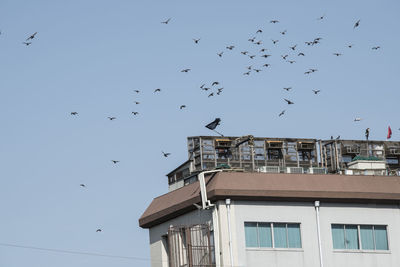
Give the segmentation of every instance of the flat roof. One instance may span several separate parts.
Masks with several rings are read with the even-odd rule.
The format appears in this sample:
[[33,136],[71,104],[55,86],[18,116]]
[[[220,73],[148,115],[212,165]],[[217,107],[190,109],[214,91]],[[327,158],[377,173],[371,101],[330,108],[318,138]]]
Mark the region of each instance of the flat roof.
[[[207,197],[212,201],[229,198],[236,200],[252,200],[265,201],[269,200],[284,201],[311,201],[318,200],[326,202],[357,203],[400,203],[400,176],[366,176],[330,174],[326,175],[310,174],[286,174],[243,172],[220,172],[207,178]],[[196,209],[193,204],[201,201],[198,181],[153,199],[138,221],[141,228],[149,228]]]

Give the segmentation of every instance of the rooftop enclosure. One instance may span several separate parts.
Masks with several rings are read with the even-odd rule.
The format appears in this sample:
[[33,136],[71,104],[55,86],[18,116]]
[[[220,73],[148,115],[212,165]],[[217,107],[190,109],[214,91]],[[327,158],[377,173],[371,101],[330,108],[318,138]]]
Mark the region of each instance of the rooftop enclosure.
[[[400,163],[400,142],[390,141],[340,140],[323,140],[299,138],[278,138],[256,137],[249,135],[240,137],[198,136],[188,137],[187,141],[188,149],[188,160],[167,175],[170,191],[191,183],[197,180],[197,175],[200,171],[219,169],[234,171],[277,173],[298,173],[321,174],[332,173],[366,175],[399,175]],[[368,164],[360,164],[365,161],[373,161]],[[351,163],[357,160],[362,161],[357,164]]]

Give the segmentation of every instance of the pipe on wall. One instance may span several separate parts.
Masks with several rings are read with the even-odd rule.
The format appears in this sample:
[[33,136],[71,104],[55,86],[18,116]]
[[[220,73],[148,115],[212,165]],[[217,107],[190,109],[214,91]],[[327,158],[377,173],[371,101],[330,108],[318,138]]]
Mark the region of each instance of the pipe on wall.
[[230,259],[231,267],[234,267],[233,262],[233,257],[232,240],[231,222],[230,210],[231,200],[232,199],[226,199],[225,202],[227,210],[227,219],[228,225],[229,239],[229,243]]
[[319,214],[320,202],[316,200],[314,204],[316,213],[317,231],[318,239],[319,253],[320,267],[323,267],[323,262],[322,247],[321,240],[320,223],[320,218]]

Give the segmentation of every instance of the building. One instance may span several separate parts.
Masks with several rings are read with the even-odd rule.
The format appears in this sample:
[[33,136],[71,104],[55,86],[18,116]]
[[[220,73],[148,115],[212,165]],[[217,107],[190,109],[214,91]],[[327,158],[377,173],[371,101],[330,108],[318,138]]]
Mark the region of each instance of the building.
[[[339,151],[339,141],[327,141],[286,139],[272,140],[264,139],[263,150],[249,139],[225,138],[233,141],[228,148],[221,148],[215,141],[216,137],[200,137],[197,144],[188,142],[189,160],[167,175],[170,192],[154,199],[138,221],[140,226],[149,230],[152,267],[165,266],[262,266],[285,267],[290,266],[311,267],[362,266],[400,266],[400,177],[389,171],[387,163],[383,164],[385,171],[384,175],[368,175],[385,161],[385,154],[379,157],[373,154],[358,157],[346,164],[337,159],[343,159],[343,154],[334,154],[330,142],[336,143],[335,151]],[[340,171],[335,167],[335,175],[326,168],[327,157],[316,156],[321,151],[341,162]],[[270,157],[266,140],[282,142],[282,153],[277,153],[278,159]],[[249,149],[236,149],[237,143],[244,140],[248,143]],[[348,168],[359,171],[363,167],[366,175],[355,175]],[[307,152],[303,154],[298,142],[307,143]],[[214,159],[210,143],[206,141],[201,148],[202,139],[213,140]],[[302,172],[292,172],[290,168],[303,168]],[[248,150],[254,151],[246,156],[240,153]],[[296,143],[290,149],[284,142]],[[268,167],[280,167],[273,172]],[[218,149],[227,157],[219,156]],[[286,157],[288,149],[293,156]],[[258,159],[256,153],[265,155]],[[317,167],[317,172],[309,171]],[[239,154],[235,161],[235,153]]]

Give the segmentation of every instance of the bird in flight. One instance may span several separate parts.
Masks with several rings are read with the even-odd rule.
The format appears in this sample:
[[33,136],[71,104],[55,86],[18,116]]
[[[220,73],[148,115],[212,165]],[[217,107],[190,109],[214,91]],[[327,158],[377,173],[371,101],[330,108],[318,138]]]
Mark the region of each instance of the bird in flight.
[[168,18],[166,21],[162,21],[161,23],[166,24],[168,24],[171,19],[172,18]]
[[252,68],[252,65],[251,65],[246,68],[249,70],[253,69]]
[[372,50],[377,50],[381,47],[379,46],[374,46],[376,47],[372,47]]
[[78,112],[72,112],[69,114],[74,115],[78,115]]
[[304,74],[310,74],[311,72],[312,71],[308,71],[304,72]]
[[203,84],[199,87],[202,89],[204,88],[205,84]]
[[250,52],[247,51],[242,51],[241,54],[246,55]]
[[222,57],[223,53],[224,52],[221,52],[216,54],[220,57]]
[[295,103],[287,99],[283,99],[287,102],[288,105],[293,104]]
[[255,69],[253,70],[257,72],[257,73],[263,70],[259,69]]
[[154,93],[159,92],[161,92],[161,90],[162,89],[158,88],[154,90]]
[[353,44],[351,44],[347,45],[348,48],[352,48],[353,46]]
[[263,48],[259,51],[262,52],[264,52],[268,50],[269,49]]
[[250,75],[250,71],[246,72],[242,75]]
[[110,160],[115,164],[119,163],[119,161],[117,160]]
[[289,63],[292,64],[296,62],[297,61],[292,60],[288,60]]
[[100,228],[95,231],[97,232],[102,232],[102,228],[101,230]]
[[207,91],[211,88],[205,87],[203,87],[202,90]]
[[317,94],[321,91],[319,90],[311,90],[315,93],[313,94]]
[[360,22],[360,20],[358,20],[354,25],[353,29],[359,26]]
[[341,56],[343,54],[339,53],[333,53],[333,55],[337,56]]
[[213,92],[209,94],[208,97],[214,96],[214,93]]
[[298,44],[295,45],[290,47],[290,49],[292,49],[294,51],[296,49],[297,45]]
[[253,42],[254,42],[256,38],[254,37],[249,39],[248,40],[248,41]]
[[279,40],[275,40],[271,39],[274,45],[275,44],[278,42],[279,42]]
[[357,117],[353,120],[356,122],[358,122],[362,120],[362,118]]
[[218,88],[217,91],[217,95],[221,95],[220,94],[223,90],[225,88],[221,87],[223,88]]
[[281,56],[285,61],[288,56],[287,54],[285,55],[281,55]]
[[274,23],[279,23],[279,21],[277,20],[271,20],[270,23],[276,24]]
[[317,20],[321,20],[324,19],[325,15],[321,16],[318,18],[317,19]]
[[308,69],[312,72],[315,72],[319,70],[316,69]]
[[254,59],[256,55],[249,55],[250,60],[251,59]]
[[161,151],[164,157],[168,157],[171,153],[168,153]]
[[111,121],[116,119],[116,117],[115,117],[106,117]]
[[297,54],[299,55],[297,56],[305,56],[305,54],[301,52]]
[[136,101],[134,103],[137,105],[141,103]]
[[271,65],[269,64],[264,64],[263,67],[269,67]]
[[33,40],[34,39],[36,34],[38,33],[36,32],[34,33],[27,38],[26,41]]
[[291,90],[293,88],[291,87],[284,87],[283,89],[287,91]]
[[80,184],[81,187],[86,187],[86,185],[84,184]]
[[271,56],[270,54],[265,54],[261,55],[261,57],[267,58]]
[[181,72],[185,72],[186,73],[190,71],[192,69],[184,69],[182,70],[181,71]]
[[259,29],[256,31],[256,35],[258,33],[262,33],[262,31],[263,30]]
[[199,39],[195,39],[193,38],[194,43],[197,44],[199,43],[200,39],[199,37]]
[[23,44],[26,44],[24,45],[28,46],[33,43],[31,42],[23,42]]
[[262,43],[262,41],[258,41],[254,43],[257,45],[261,45]]
[[138,112],[132,111],[131,113],[134,115],[138,115],[140,113]]
[[285,110],[284,110],[280,112],[279,117],[285,114]]
[[236,46],[231,45],[226,47],[226,48],[230,50],[234,50],[232,49]]
[[134,90],[134,92],[139,93],[141,91],[137,90]]
[[285,30],[279,33],[283,34],[281,35],[285,35],[287,31],[288,30]]
[[180,109],[186,108],[186,105],[182,105],[181,104]]
[[219,82],[218,81],[214,81],[212,84],[212,86],[217,85],[219,85]]

